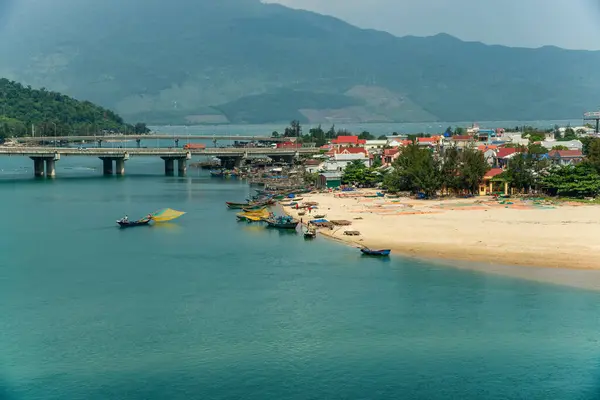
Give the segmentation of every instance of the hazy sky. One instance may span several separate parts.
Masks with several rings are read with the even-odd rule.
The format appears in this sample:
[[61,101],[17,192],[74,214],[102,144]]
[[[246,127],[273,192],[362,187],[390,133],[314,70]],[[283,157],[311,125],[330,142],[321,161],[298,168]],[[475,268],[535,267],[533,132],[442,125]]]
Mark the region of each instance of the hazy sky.
[[360,27],[384,30],[399,36],[410,35],[427,36],[442,32],[448,33],[464,40],[480,41],[490,44],[501,44],[513,46],[535,47],[550,45],[574,49],[589,49],[600,50],[600,0],[264,0],[335,16]]

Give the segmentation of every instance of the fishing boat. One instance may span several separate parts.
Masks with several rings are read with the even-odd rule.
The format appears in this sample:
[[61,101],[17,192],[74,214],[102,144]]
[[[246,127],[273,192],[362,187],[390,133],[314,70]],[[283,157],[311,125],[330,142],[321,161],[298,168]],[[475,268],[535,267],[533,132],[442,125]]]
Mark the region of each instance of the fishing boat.
[[372,250],[368,248],[365,247],[360,249],[363,255],[385,257],[390,255],[391,251],[392,250],[387,249],[383,250]]
[[271,228],[282,229],[287,229],[291,230],[296,228],[299,223],[299,221],[292,218],[293,217],[286,216],[284,217],[279,217],[266,219],[265,222],[269,225],[267,226]]
[[130,221],[124,218],[116,221],[121,228],[125,228],[141,226],[148,226],[152,220],[153,221],[158,223],[170,221],[180,217],[186,213],[168,208],[166,208],[154,212],[149,214],[145,217],[136,221]]
[[240,203],[230,202],[226,202],[227,207],[230,209],[242,209],[245,207],[250,207],[251,205],[251,203]]
[[272,215],[266,209],[265,210],[257,211],[251,211],[240,213],[236,215],[238,221],[255,222],[260,222],[270,217]]
[[224,171],[222,170],[211,170],[210,173],[212,177],[223,177],[224,175]]
[[316,238],[317,233],[315,229],[311,227],[304,230],[304,238],[307,239],[312,239]]
[[126,228],[142,226],[150,226],[149,224],[151,220],[152,219],[146,218],[135,221],[131,221],[122,219],[116,221],[118,225],[122,228]]

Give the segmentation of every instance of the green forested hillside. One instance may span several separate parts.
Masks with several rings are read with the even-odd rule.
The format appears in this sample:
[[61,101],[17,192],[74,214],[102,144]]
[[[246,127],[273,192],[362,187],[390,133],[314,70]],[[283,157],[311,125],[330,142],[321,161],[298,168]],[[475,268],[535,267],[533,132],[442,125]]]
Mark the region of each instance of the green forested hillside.
[[37,90],[6,79],[0,79],[0,136],[5,137],[28,135],[31,131],[31,126],[35,125],[36,134],[49,136],[53,135],[90,134],[98,133],[104,130],[125,133],[147,133],[147,127],[142,123],[134,125],[126,124],[121,117],[111,111],[93,104],[87,101],[79,101],[56,92],[48,91],[44,89]]
[[38,2],[37,9],[16,9],[0,32],[0,74],[39,87],[46,87],[114,109],[128,119],[151,118],[153,123],[185,123],[206,120],[242,123],[298,119],[303,122],[332,121],[442,121],[522,120],[574,118],[597,106],[600,90],[600,52],[572,51],[551,47],[536,49],[513,48],[461,41],[448,35],[398,38],[386,33],[360,29],[334,18],[253,0],[54,0],[50,2]]

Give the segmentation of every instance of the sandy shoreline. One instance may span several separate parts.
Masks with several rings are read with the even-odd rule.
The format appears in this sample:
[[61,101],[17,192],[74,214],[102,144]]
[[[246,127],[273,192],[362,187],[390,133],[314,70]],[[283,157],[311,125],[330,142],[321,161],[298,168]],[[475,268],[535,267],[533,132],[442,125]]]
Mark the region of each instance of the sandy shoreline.
[[[514,204],[503,204],[490,198],[483,197],[437,201],[422,201],[405,198],[394,199],[384,198],[355,197],[341,198],[331,193],[303,194],[303,202],[312,201],[319,203],[318,209],[311,214],[325,214],[327,220],[345,220],[353,222],[349,227],[336,227],[332,230],[320,229],[321,233],[349,244],[364,245],[373,248],[391,248],[394,253],[420,258],[428,258],[485,263],[492,265],[509,265],[580,269],[600,269],[600,206],[590,205],[564,204],[557,206],[537,204],[532,201],[510,200]],[[285,212],[306,222],[313,218],[307,214],[300,217],[294,208],[284,207]],[[360,231],[360,236],[344,236],[345,230]],[[366,191],[360,194],[373,194]]]

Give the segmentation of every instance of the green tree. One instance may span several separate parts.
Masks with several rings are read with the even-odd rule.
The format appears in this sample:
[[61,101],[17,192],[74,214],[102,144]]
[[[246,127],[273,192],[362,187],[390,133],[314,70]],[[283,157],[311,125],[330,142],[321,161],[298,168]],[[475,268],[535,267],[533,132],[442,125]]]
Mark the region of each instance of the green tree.
[[578,137],[575,131],[570,127],[568,127],[565,131],[564,136],[559,139],[556,140],[560,141],[569,141],[578,139]]
[[459,191],[461,186],[460,167],[460,153],[456,147],[448,147],[444,152],[441,168],[441,174],[442,184],[448,193],[452,192],[455,194]]
[[302,128],[300,123],[298,120],[295,120],[291,121],[290,126],[285,128],[284,135],[284,137],[295,137],[300,138],[302,135]]
[[465,133],[465,129],[461,127],[456,127],[454,131],[454,135],[457,136],[464,135]]
[[334,123],[328,131],[327,130],[326,137],[328,139],[334,139],[336,136],[335,124]]
[[545,141],[545,133],[533,132],[527,135],[530,143]]
[[579,140],[581,141],[583,146],[582,149],[582,153],[587,156],[589,154],[589,150],[592,143],[599,141],[600,141],[600,139],[595,137],[585,136],[587,137],[583,137]]
[[374,136],[367,131],[363,131],[362,133],[358,135],[358,138],[364,140],[374,140],[375,138]]
[[459,171],[459,175],[461,179],[461,189],[468,191],[470,194],[474,194],[478,192],[479,185],[481,182],[485,174],[489,171],[490,167],[486,161],[483,153],[475,149],[469,148],[465,148],[460,155],[461,161]]
[[387,136],[385,135],[381,135],[376,139],[379,140],[387,140]]
[[362,161],[358,160],[354,160],[345,167],[342,177],[342,183],[347,184],[354,184],[365,187],[370,187],[374,186],[381,181],[381,177],[379,173],[374,168],[370,168],[366,166]]
[[600,176],[594,166],[588,163],[581,163],[574,166],[565,166],[554,168],[545,176],[541,180],[541,186],[551,195],[555,195],[580,198],[590,196],[597,196],[600,192]]
[[428,197],[436,196],[437,191],[442,187],[441,165],[439,160],[433,156],[433,153],[427,149],[423,149],[414,143],[403,148],[398,158],[394,163],[394,171],[386,176],[384,182],[384,187],[391,191],[396,191],[407,190],[415,193],[422,192]]
[[560,150],[560,151],[564,150],[568,150],[568,147],[561,145],[557,145],[552,147],[552,150]]
[[592,166],[596,171],[600,172],[600,139],[594,139],[588,143],[586,159],[586,163]]
[[323,130],[320,124],[317,128],[311,128],[309,131],[309,135],[311,140],[315,143],[317,147],[323,146],[327,142],[326,139],[326,134]]
[[502,175],[511,185],[520,191],[527,190],[535,185],[536,181],[534,171],[532,167],[531,157],[524,153],[520,153],[511,158],[508,163],[508,168]]

